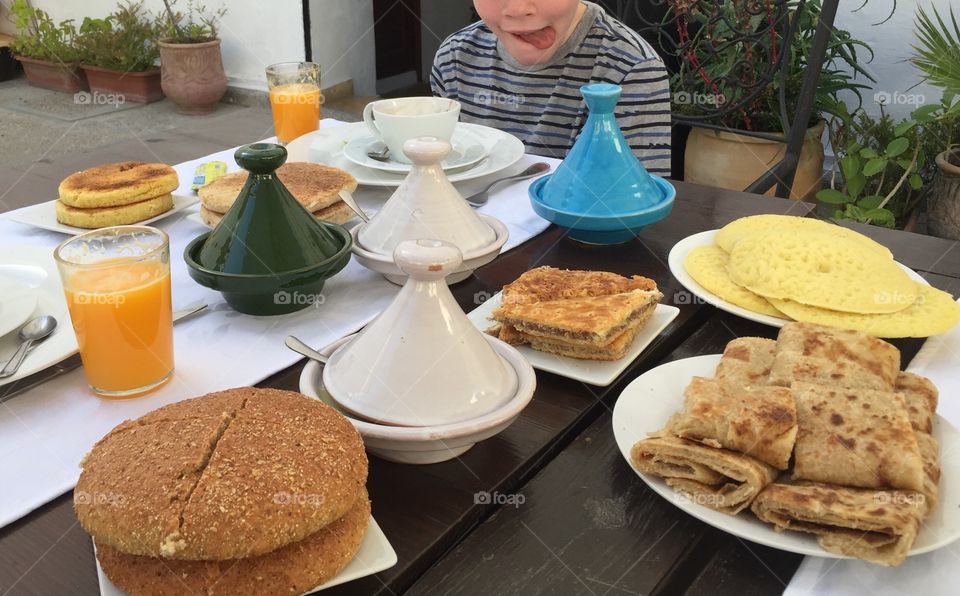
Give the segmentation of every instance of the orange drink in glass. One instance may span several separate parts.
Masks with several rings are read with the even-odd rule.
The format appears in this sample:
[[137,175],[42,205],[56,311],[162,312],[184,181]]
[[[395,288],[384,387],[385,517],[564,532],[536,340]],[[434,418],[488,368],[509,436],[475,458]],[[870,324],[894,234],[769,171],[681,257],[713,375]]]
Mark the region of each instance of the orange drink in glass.
[[118,226],[91,231],[68,240],[57,247],[55,254],[87,381],[93,391],[102,397],[123,398],[143,394],[162,385],[173,375],[172,313],[168,239],[164,231],[144,226]]
[[320,65],[312,62],[290,62],[271,65],[265,69],[269,88],[269,96],[277,140],[284,145],[304,134],[318,129],[322,99],[320,88]]

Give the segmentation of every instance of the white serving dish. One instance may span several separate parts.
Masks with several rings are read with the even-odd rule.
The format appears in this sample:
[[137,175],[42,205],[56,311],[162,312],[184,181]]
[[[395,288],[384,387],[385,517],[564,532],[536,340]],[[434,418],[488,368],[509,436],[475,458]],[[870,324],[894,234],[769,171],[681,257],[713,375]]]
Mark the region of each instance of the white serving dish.
[[[11,219],[20,223],[56,232],[72,235],[78,235],[90,231],[90,229],[76,227],[63,224],[57,221],[55,204],[57,200],[52,200],[21,209],[12,214]],[[199,199],[195,196],[190,196],[173,194],[173,207],[169,210],[147,219],[128,225],[146,225],[179,212],[197,203]]]

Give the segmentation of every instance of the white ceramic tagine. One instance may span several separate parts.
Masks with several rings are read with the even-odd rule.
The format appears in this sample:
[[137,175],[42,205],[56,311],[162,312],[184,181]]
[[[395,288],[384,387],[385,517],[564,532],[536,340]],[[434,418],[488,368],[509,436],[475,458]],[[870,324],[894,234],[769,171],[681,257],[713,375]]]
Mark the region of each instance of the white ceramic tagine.
[[406,278],[392,257],[395,248],[403,241],[424,238],[433,238],[451,243],[462,252],[462,262],[456,270],[449,272],[447,283],[455,283],[469,276],[474,269],[493,260],[499,253],[508,236],[507,227],[497,219],[476,213],[448,180],[440,164],[452,149],[449,142],[432,137],[420,137],[404,142],[404,152],[413,165],[406,178],[383,206],[370,221],[353,228],[354,245],[353,251],[361,265],[383,274],[394,283],[403,284]]
[[518,385],[517,373],[470,322],[451,294],[443,278],[462,264],[460,249],[448,242],[422,239],[402,241],[393,252],[394,259],[408,279],[394,301],[365,329],[331,356],[323,372],[323,383],[333,399],[345,409],[358,417],[381,424],[418,427],[451,424],[481,417],[499,408],[516,396]]

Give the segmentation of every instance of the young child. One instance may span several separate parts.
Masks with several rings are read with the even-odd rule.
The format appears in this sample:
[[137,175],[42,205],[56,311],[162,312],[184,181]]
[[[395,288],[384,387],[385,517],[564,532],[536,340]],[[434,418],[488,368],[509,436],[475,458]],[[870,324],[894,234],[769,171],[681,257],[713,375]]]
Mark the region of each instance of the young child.
[[635,32],[605,13],[599,5],[578,0],[473,0],[481,20],[448,37],[437,52],[431,74],[433,94],[460,100],[462,121],[492,126],[521,138],[530,153],[561,158],[571,149],[588,113],[578,88],[592,82],[615,83],[623,88],[616,110],[618,124],[638,159],[651,173],[669,176],[671,127],[668,74],[658,54]]

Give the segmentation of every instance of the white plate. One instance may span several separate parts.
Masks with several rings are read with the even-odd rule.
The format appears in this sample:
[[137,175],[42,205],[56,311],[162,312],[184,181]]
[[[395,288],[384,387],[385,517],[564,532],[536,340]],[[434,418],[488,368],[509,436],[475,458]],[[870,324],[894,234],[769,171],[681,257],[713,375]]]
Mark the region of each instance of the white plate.
[[34,311],[37,303],[37,292],[27,284],[22,281],[0,275],[0,338],[19,327],[29,319]]
[[[606,386],[611,384],[673,320],[679,314],[679,309],[670,305],[658,304],[652,316],[638,334],[624,358],[613,361],[599,361],[576,359],[536,350],[528,346],[515,346],[534,368],[577,380],[597,386]],[[476,328],[485,330],[496,324],[487,317],[502,304],[502,297],[500,291],[487,299],[479,306],[467,315]]]
[[[397,555],[374,518],[371,516],[367,531],[356,555],[340,573],[325,583],[310,590],[307,593],[323,590],[351,581],[374,574],[394,566],[397,561]],[[98,561],[96,561],[97,573],[101,596],[122,596],[126,594],[114,585],[104,573]]]
[[[691,235],[676,243],[669,253],[668,260],[669,267],[675,278],[695,296],[701,300],[718,308],[746,319],[779,328],[790,322],[792,319],[778,317],[757,313],[731,303],[710,292],[694,280],[686,270],[683,264],[688,253],[697,247],[713,245],[716,234],[718,230],[714,229]],[[913,280],[925,286],[930,284],[917,273],[904,265],[897,263],[907,274]]]
[[[51,314],[57,319],[58,325],[54,333],[31,349],[17,373],[10,377],[0,380],[0,385],[7,384],[51,366],[76,353],[78,349],[63,290],[53,255],[53,249],[26,245],[14,246],[8,245],[0,247],[0,277],[17,280],[28,285],[36,291],[37,303],[32,315]],[[0,362],[5,362],[15,352],[20,342],[14,333],[0,337]]]
[[[361,185],[388,187],[396,187],[405,179],[406,173],[386,172],[357,165],[344,155],[344,148],[350,141],[370,134],[363,122],[343,124],[317,130],[297,138],[286,146],[289,162],[303,162],[320,163],[349,171]],[[472,133],[483,145],[488,157],[472,168],[449,173],[447,177],[452,182],[470,180],[494,174],[514,164],[524,156],[524,147],[521,141],[510,134],[488,127],[474,124],[458,123],[458,127]]]
[[[683,392],[693,376],[712,377],[721,354],[694,357],[666,363],[642,374],[625,388],[614,407],[612,423],[615,438],[622,455],[630,465],[630,450],[634,444],[652,432],[662,429],[670,416],[681,410],[684,404]],[[794,553],[832,558],[849,558],[822,550],[813,535],[798,532],[776,532],[773,525],[762,522],[746,511],[734,516],[725,514],[695,503],[673,491],[660,477],[638,473],[641,479],[658,494],[687,513],[714,527],[749,541]],[[942,474],[939,489],[939,504],[924,524],[909,555],[916,555],[941,548],[960,538],[960,453],[955,449],[960,443],[960,432],[938,414],[932,434],[940,444]]]
[[[474,165],[487,156],[487,147],[467,129],[459,127],[454,131],[451,141],[452,149],[450,154],[440,164],[445,171],[464,168]],[[381,150],[384,146],[383,142],[378,138],[371,135],[355,137],[343,149],[344,155],[357,165],[372,169],[405,174],[411,170],[411,164],[392,160],[384,162],[372,159],[368,156],[368,152]]]
[[[19,210],[10,216],[13,221],[56,232],[72,235],[77,235],[91,230],[63,224],[57,221],[55,207],[56,200],[35,205]],[[198,197],[173,194],[173,208],[163,213],[130,225],[145,225],[174,214],[198,202]]]

